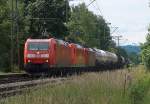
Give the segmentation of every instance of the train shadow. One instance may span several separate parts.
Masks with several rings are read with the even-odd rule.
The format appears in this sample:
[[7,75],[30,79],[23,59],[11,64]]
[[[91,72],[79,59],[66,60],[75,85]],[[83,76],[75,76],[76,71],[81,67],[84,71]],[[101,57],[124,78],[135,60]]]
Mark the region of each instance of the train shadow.
[[40,71],[35,71],[37,72],[33,71],[31,73],[31,71],[29,72],[30,76],[34,77],[35,79],[35,77],[40,78],[53,78],[66,77],[70,77],[76,75],[80,75],[84,73],[96,72],[100,72],[111,71],[119,70],[122,68],[115,68],[101,67],[88,67],[84,68],[78,67],[75,67],[71,68],[56,68],[44,70],[43,69],[41,73],[41,69]]

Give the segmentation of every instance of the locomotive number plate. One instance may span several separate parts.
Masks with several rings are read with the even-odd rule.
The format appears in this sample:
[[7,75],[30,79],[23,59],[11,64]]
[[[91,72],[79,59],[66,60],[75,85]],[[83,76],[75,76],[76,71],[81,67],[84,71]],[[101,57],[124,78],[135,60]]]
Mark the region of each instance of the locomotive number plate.
[[42,55],[38,54],[37,53],[36,58],[41,58],[41,56]]

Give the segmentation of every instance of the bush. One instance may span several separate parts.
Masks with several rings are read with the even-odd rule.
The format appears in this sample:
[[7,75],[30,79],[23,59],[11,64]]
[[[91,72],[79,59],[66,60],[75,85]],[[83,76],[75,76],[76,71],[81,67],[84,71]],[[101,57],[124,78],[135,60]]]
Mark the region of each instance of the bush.
[[130,96],[132,104],[142,104],[142,102],[143,102],[146,95],[149,89],[150,83],[150,77],[146,75],[143,77],[144,78],[138,80],[137,83],[133,84],[131,87],[130,92]]
[[147,69],[149,69],[150,71],[150,46],[146,46],[148,47],[144,47],[144,49],[142,51],[142,60]]

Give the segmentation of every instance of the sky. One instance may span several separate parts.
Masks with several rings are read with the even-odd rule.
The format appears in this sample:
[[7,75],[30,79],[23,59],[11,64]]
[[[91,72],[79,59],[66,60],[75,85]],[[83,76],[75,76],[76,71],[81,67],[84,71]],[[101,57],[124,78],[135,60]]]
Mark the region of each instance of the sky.
[[[111,36],[122,35],[122,38],[120,42],[121,45],[134,44],[139,45],[139,43],[144,43],[146,40],[146,36],[148,27],[150,23],[150,13],[149,0],[97,0],[94,2],[89,6],[88,6],[89,10],[94,12],[94,13],[98,15],[102,15],[107,22],[112,24],[110,26],[110,27],[113,32],[114,28],[114,27],[118,27],[117,31]],[[77,4],[83,2],[85,2],[87,6],[92,0],[75,0],[71,2],[73,4]]]

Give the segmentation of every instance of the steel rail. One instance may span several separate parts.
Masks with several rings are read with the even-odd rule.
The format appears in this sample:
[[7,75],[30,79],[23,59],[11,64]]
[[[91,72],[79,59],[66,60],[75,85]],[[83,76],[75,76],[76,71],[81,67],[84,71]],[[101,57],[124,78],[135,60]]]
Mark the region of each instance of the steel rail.
[[28,81],[18,82],[5,84],[1,84],[0,87],[0,99],[2,99],[13,96],[20,94],[22,94],[24,92],[31,91],[29,90],[33,91],[31,90],[35,88],[33,87],[40,87],[47,84],[57,85],[62,83],[64,81],[69,80],[69,78],[48,78],[44,79],[41,79]]

